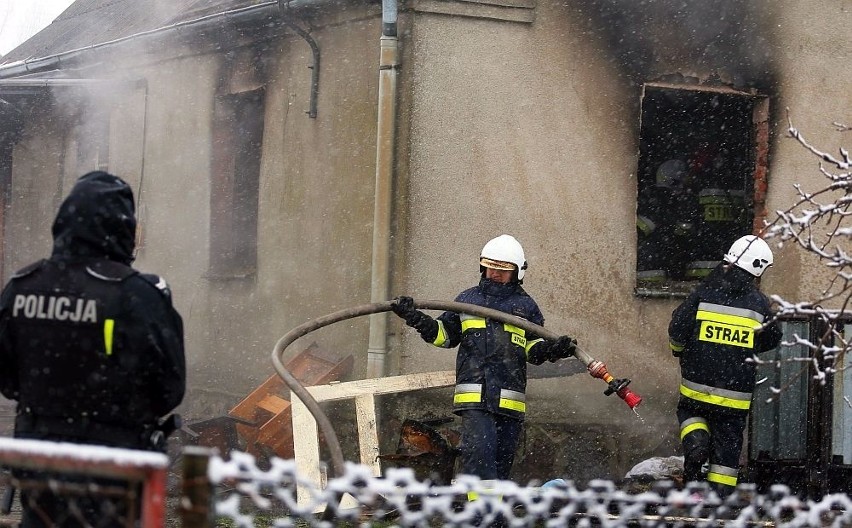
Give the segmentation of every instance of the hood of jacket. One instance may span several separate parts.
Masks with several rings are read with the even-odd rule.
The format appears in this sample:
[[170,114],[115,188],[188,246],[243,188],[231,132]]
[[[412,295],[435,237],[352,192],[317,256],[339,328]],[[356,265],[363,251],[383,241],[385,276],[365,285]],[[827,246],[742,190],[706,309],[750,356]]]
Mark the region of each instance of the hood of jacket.
[[118,177],[102,171],[94,171],[80,177],[60,207],[52,227],[52,232],[54,241],[52,258],[70,259],[87,258],[102,258],[119,262],[129,265],[134,257],[136,224],[135,209],[132,190],[128,184]]

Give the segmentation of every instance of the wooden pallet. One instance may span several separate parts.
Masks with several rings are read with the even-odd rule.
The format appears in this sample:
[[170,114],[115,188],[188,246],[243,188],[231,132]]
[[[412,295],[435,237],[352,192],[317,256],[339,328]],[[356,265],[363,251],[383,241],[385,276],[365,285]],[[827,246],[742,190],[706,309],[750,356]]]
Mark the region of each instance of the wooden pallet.
[[[290,396],[290,390],[277,373],[271,376],[228,412],[228,416],[236,421],[236,432],[246,443],[246,452],[258,457],[266,457],[273,455],[282,458],[294,458],[293,437]],[[342,356],[322,350],[316,343],[312,343],[303,351],[294,357],[285,365],[289,372],[305,386],[324,384],[344,378],[351,372],[355,360],[352,354]]]

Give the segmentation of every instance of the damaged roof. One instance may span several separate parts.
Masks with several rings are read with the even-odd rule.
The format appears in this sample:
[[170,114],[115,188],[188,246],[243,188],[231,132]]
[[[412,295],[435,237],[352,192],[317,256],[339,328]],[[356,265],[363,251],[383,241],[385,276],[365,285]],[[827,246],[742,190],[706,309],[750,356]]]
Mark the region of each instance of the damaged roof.
[[207,15],[258,4],[269,3],[269,0],[76,0],[48,26],[0,59],[0,65],[50,56],[107,42],[124,37],[199,18]]

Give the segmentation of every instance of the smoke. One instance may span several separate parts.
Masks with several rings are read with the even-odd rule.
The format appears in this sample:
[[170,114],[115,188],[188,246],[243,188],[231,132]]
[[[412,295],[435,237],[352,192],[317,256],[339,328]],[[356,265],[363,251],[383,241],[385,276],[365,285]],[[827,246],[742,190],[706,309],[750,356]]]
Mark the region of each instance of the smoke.
[[587,15],[600,33],[604,35],[618,64],[635,83],[640,83],[668,74],[678,73],[703,80],[716,79],[739,88],[755,88],[765,91],[772,87],[774,77],[771,57],[772,47],[767,37],[770,19],[767,7],[760,2],[744,2],[737,0],[599,0],[586,4]]

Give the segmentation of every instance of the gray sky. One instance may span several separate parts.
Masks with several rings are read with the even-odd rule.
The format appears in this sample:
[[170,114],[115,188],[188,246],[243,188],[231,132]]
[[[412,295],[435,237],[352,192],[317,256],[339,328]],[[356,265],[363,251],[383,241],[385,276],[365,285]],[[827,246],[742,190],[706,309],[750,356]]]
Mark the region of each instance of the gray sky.
[[48,25],[75,0],[0,0],[0,55],[4,55],[33,35]]

